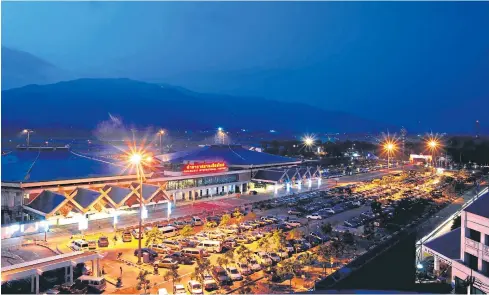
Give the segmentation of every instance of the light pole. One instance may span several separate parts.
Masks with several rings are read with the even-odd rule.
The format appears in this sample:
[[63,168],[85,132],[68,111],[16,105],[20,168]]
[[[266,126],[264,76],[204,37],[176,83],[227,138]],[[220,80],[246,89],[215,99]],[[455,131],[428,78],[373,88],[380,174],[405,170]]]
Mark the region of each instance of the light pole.
[[159,145],[160,153],[162,153],[162,137],[164,134],[165,133],[164,130],[161,129],[161,131],[160,129],[158,133],[159,137]]
[[153,159],[149,156],[145,157],[142,153],[132,153],[129,158],[130,163],[136,167],[137,171],[137,176],[139,184],[140,193],[139,198],[139,216],[138,251],[138,264],[141,264],[142,250],[141,252],[142,244],[141,246],[142,240],[142,231],[143,209],[143,188],[144,176],[145,178],[143,166],[145,164],[149,164]]
[[387,141],[384,145],[383,147],[385,151],[387,153],[388,159],[388,163],[387,168],[389,171],[390,167],[390,158],[391,154],[395,151],[396,147],[395,143],[390,141]]
[[224,141],[225,134],[222,127],[219,127],[218,130],[218,142],[223,145],[224,145],[224,143],[225,139]]
[[435,139],[430,139],[427,144],[428,144],[428,148],[430,149],[432,158],[432,164],[434,168],[436,165],[435,157],[435,153],[437,149],[439,146],[439,142]]
[[27,134],[27,147],[29,146],[30,142],[30,133],[31,133],[34,131],[29,129],[24,129],[22,132],[22,133]]

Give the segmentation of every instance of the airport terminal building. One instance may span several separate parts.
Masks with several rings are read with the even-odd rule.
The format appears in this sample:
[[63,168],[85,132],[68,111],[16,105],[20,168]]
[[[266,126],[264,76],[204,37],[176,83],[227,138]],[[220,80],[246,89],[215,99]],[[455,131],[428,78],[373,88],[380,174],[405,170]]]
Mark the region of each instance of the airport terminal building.
[[110,157],[103,157],[80,153],[69,149],[31,150],[16,150],[2,154],[2,225],[17,222],[33,220],[47,220],[51,224],[63,224],[76,222],[77,218],[84,215],[91,219],[96,219],[111,216],[116,212],[132,211],[139,206],[141,191],[143,206],[166,204],[174,207],[181,203],[222,195],[235,196],[253,189],[256,183],[267,183],[278,187],[290,183],[305,182],[320,177],[319,169],[300,167],[301,160],[249,150],[239,145],[213,145],[196,148],[188,151],[155,156],[155,162],[150,169],[145,169],[146,179],[141,186],[136,175],[127,168],[127,164]]

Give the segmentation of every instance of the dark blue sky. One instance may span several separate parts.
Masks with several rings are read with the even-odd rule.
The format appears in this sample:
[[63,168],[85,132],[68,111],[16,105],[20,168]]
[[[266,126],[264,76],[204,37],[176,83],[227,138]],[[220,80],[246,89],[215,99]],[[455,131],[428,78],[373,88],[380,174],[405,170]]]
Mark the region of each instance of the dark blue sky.
[[476,118],[485,125],[482,109],[489,109],[489,2],[314,2],[305,3],[293,2],[226,2],[101,2],[2,2],[2,45],[30,52],[63,68],[87,76],[124,77],[177,84],[194,90],[256,96],[285,101],[301,101],[327,109],[341,110],[414,128],[419,120],[425,127],[442,131],[441,118],[463,113],[463,130],[471,129]]

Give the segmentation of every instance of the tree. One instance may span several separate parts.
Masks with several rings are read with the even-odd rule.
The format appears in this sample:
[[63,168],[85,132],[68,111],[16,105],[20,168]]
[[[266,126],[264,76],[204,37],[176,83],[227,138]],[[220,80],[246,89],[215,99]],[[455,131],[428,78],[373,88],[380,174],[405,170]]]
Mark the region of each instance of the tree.
[[253,254],[253,252],[245,246],[244,245],[240,245],[235,249],[235,253],[237,256],[239,260],[248,260]]
[[234,261],[234,252],[231,250],[229,250],[224,253],[224,257],[225,257],[230,261]]
[[178,271],[178,266],[176,265],[171,265],[171,267],[164,273],[163,278],[166,281],[171,279],[172,281],[172,286],[174,289],[175,285],[175,282],[179,282],[181,279],[181,277]]
[[203,283],[203,275],[206,271],[207,273],[211,267],[211,265],[209,260],[204,258],[200,258],[196,260],[196,264],[197,264],[192,275],[193,278]]
[[188,237],[192,235],[193,234],[193,230],[191,226],[190,225],[186,225],[179,231],[179,235],[185,238],[186,237]]
[[289,285],[292,290],[292,280],[294,276],[294,263],[289,259],[280,263],[277,268],[277,275],[281,277],[282,279],[289,280]]
[[331,223],[328,223],[321,225],[321,231],[325,234],[330,234],[332,231],[332,227]]
[[220,256],[221,257],[218,257],[216,262],[217,262],[218,265],[222,267],[223,266],[227,266],[227,265],[229,262],[228,258]]
[[461,216],[457,216],[459,217],[456,217],[453,221],[451,228],[452,231],[460,227],[461,227]]
[[149,280],[146,278],[149,273],[148,271],[140,271],[139,276],[138,274],[137,281],[138,281],[137,286],[136,285],[137,290],[143,290],[145,295],[147,292],[150,287],[150,280]]
[[223,227],[228,225],[231,219],[231,216],[228,214],[224,214],[221,219],[219,226]]
[[146,232],[146,239],[147,237],[145,244],[147,246],[152,243],[157,239],[158,239],[160,235],[160,231],[159,231],[158,227],[154,226],[150,231]]
[[381,205],[382,206],[380,202],[375,201],[371,203],[371,209],[374,214],[380,214],[382,213],[382,209]]
[[343,235],[342,241],[347,245],[352,246],[354,245],[355,241],[353,234],[347,230]]
[[332,247],[328,244],[323,244],[319,247],[318,251],[319,257],[323,265],[324,273],[324,275],[326,275],[328,263],[332,263],[333,253]]
[[300,239],[301,238],[303,234],[302,233],[298,228],[295,228],[288,232],[287,238],[290,240]]
[[213,228],[217,226],[216,222],[212,221],[209,221],[205,223],[204,228],[207,230]]

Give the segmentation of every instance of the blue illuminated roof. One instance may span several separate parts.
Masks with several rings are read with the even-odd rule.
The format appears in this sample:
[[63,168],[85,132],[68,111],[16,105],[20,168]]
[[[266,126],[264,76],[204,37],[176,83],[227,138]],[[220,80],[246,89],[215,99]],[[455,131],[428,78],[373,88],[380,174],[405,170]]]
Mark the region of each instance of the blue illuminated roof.
[[27,205],[31,208],[46,214],[50,213],[62,203],[67,198],[61,194],[60,194],[50,191],[45,190],[37,197],[30,203]]
[[441,254],[450,259],[460,259],[460,250],[461,232],[461,228],[456,229],[436,238],[425,243],[425,246]]
[[123,167],[107,160],[100,160],[84,156],[67,150],[47,151],[26,151],[17,150],[2,156],[1,161],[1,180],[4,182],[33,182],[63,180],[96,177],[103,177],[123,175]]
[[75,195],[73,198],[74,202],[75,201],[79,204],[84,208],[86,208],[92,204],[100,195],[100,192],[88,189],[82,188],[78,188]]
[[240,166],[263,165],[269,165],[286,164],[299,163],[301,160],[292,158],[274,155],[266,153],[253,151],[244,148],[240,145],[214,145],[210,146],[207,146],[184,153],[179,153],[167,155],[170,162],[175,163],[181,163],[187,161],[222,161],[226,162],[228,166]]

